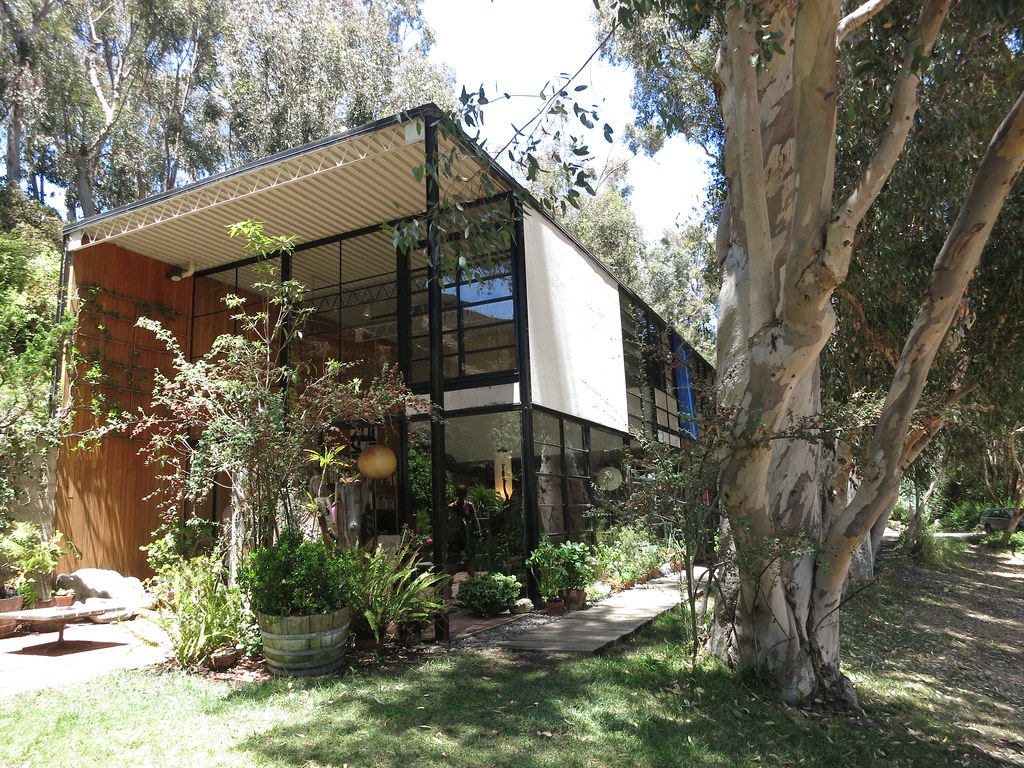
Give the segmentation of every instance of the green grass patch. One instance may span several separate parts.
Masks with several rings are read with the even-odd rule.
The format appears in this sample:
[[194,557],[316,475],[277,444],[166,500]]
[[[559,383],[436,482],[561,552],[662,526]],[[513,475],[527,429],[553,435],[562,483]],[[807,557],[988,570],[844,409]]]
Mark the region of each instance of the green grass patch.
[[489,766],[516,768],[565,768],[618,765],[645,768],[684,766],[929,766],[996,765],[950,748],[950,736],[922,724],[929,714],[911,699],[899,698],[899,713],[921,733],[916,737],[898,723],[827,716],[782,704],[755,683],[746,683],[708,659],[692,667],[678,640],[685,632],[677,614],[667,615],[624,645],[602,657],[552,657],[534,655],[461,653],[432,660],[399,673],[385,668],[319,680],[279,680],[235,689],[210,679],[178,673],[128,672],[102,678],[77,688],[28,694],[0,703],[0,719],[10,725],[0,731],[0,765],[26,768],[58,766],[275,766],[334,767]]

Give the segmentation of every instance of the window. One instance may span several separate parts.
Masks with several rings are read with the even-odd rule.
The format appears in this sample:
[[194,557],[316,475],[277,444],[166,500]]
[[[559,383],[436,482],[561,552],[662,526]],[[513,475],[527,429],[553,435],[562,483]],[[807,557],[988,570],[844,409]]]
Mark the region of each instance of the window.
[[623,445],[623,437],[575,421],[539,411],[534,411],[534,463],[537,479],[537,502],[540,532],[561,536],[590,532],[594,527],[588,514],[591,501],[591,485],[594,471],[620,462]]
[[[517,366],[512,291],[511,259],[509,253],[498,257],[494,255],[486,266],[482,257],[473,275],[462,271],[442,279],[442,360],[445,379],[451,379],[515,371]],[[423,268],[411,272],[412,288],[410,299],[411,383],[422,384],[429,381],[430,344],[428,307],[429,303],[427,269]]]
[[628,415],[630,430],[654,437],[662,442],[679,446],[681,433],[696,438],[695,401],[690,380],[687,351],[678,335],[670,331],[648,310],[623,295],[620,304],[623,336]]

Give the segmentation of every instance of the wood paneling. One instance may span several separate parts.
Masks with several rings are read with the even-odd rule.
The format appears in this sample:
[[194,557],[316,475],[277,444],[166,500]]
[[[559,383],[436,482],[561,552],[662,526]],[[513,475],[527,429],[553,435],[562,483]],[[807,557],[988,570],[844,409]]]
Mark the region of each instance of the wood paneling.
[[[79,298],[71,303],[80,320],[75,344],[83,358],[73,387],[72,402],[81,405],[96,396],[104,396],[109,403],[133,410],[148,403],[154,367],[169,372],[171,359],[151,331],[136,327],[137,318],[147,316],[160,320],[187,350],[192,301],[192,279],[175,282],[167,279],[168,266],[111,245],[101,245],[73,254],[71,286]],[[73,570],[83,567],[113,568],[124,574],[145,577],[150,575],[141,546],[147,543],[159,522],[156,499],[145,499],[158,488],[157,473],[137,452],[144,442],[121,436],[110,436],[92,450],[73,450],[66,444],[60,451],[57,476],[57,513],[55,525],[81,549],[82,559],[63,558],[58,570]],[[82,373],[93,366],[103,373],[96,387],[83,383]],[[74,417],[78,429],[92,422],[91,414],[83,410]]]

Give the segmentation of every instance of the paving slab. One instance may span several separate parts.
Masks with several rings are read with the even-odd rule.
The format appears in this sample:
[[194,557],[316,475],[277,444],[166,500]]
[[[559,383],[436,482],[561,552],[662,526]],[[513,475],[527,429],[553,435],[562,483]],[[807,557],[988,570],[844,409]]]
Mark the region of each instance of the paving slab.
[[168,655],[165,635],[145,618],[115,624],[73,623],[66,626],[63,642],[57,642],[56,633],[21,632],[0,640],[0,699],[50,687],[71,686],[114,670],[149,666],[164,661]]
[[586,609],[569,613],[560,620],[550,623],[497,645],[514,649],[593,654],[613,645],[662,614],[678,605],[680,601],[680,582],[678,574],[651,581],[644,585],[618,593]]

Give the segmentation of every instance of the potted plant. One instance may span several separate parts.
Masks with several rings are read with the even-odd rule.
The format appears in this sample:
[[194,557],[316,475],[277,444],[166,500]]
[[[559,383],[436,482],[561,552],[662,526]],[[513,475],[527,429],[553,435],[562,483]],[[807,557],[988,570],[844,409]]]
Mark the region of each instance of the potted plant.
[[564,600],[568,610],[579,610],[585,606],[586,596],[586,590],[594,580],[596,571],[596,559],[592,548],[584,542],[565,541],[558,548],[562,561],[563,581],[560,593]]
[[272,674],[298,676],[327,674],[342,666],[350,619],[349,605],[353,570],[353,557],[346,552],[328,547],[321,541],[304,540],[296,529],[284,529],[274,544],[260,548],[250,555],[240,573],[240,582],[247,591],[259,625],[266,659]]
[[510,605],[519,598],[523,586],[515,576],[495,573],[470,575],[459,585],[458,600],[471,610],[486,618],[495,616],[508,609]]
[[26,607],[34,608],[40,601],[50,601],[53,571],[61,556],[70,553],[80,558],[78,548],[59,531],[55,531],[52,536],[47,537],[39,526],[30,522],[15,522],[7,526],[0,534],[0,566],[9,575],[5,580],[5,588],[21,596]]
[[547,612],[551,615],[559,615],[564,612],[565,606],[563,599],[559,596],[559,591],[565,581],[564,569],[563,565],[564,561],[559,547],[553,544],[546,534],[524,563],[532,570],[537,582],[541,597],[546,603]]

